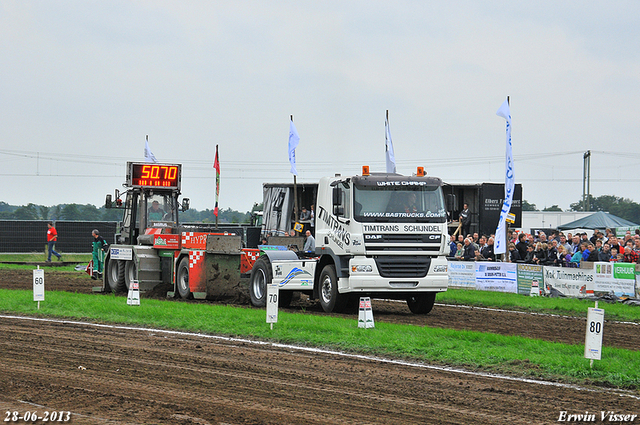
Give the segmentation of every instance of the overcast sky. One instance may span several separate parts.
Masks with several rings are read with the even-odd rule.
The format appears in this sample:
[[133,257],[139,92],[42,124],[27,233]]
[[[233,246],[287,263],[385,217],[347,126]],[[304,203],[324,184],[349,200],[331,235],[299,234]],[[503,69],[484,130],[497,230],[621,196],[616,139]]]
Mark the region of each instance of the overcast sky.
[[516,182],[523,184],[524,198],[542,208],[556,204],[565,209],[582,197],[583,153],[591,150],[591,193],[595,196],[611,194],[639,201],[640,69],[640,1],[560,1],[514,2],[494,1],[164,1],[54,1],[0,0],[0,200],[14,205],[71,203],[103,205],[105,196],[124,183],[126,161],[143,161],[145,134],[158,161],[184,164],[182,193],[196,209],[213,208],[215,187],[214,153],[219,144],[221,170],[220,207],[246,211],[262,199],[262,182],[292,182],[287,153],[289,118],[292,114],[301,139],[297,154],[298,182],[314,182],[324,175],[360,173],[362,164],[384,172],[384,118],[388,109],[398,172],[409,175],[419,166],[450,183],[504,182],[505,120],[495,115],[499,106],[510,95]]

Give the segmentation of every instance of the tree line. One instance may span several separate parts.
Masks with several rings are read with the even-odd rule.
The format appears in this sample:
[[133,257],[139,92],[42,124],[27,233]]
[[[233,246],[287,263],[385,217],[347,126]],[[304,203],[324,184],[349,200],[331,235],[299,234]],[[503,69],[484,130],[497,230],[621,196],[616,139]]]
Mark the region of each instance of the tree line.
[[[640,205],[630,199],[620,197],[613,195],[604,195],[597,197],[589,195],[587,199],[587,209],[582,200],[570,204],[568,211],[580,212],[585,211],[595,212],[600,211],[606,212],[635,223],[640,223]],[[522,207],[522,211],[540,211],[536,207],[536,205],[523,200]],[[542,211],[564,211],[557,205],[545,208]]]
[[[99,208],[90,204],[60,204],[49,207],[30,203],[25,206],[12,206],[0,200],[0,219],[11,220],[55,220],[76,221],[119,221],[122,217],[122,210],[116,209],[107,209],[103,206]],[[598,197],[588,196],[588,211],[601,211],[607,212],[635,223],[640,223],[640,204],[626,198],[618,197],[614,195],[603,195]],[[252,210],[244,213],[229,208],[219,210],[219,223],[249,223],[252,211],[262,211],[262,204],[254,203]],[[194,208],[180,214],[180,222],[192,222],[215,223],[215,218],[212,208],[199,211]],[[584,204],[581,200],[571,204],[567,211],[574,211],[579,212],[584,211]],[[540,211],[535,204],[522,200],[522,211]],[[552,205],[541,210],[547,212],[555,211],[560,212],[564,211],[557,205]]]
[[[0,219],[9,220],[48,220],[55,221],[59,220],[70,221],[121,221],[123,209],[108,209],[103,206],[99,208],[90,204],[60,204],[49,207],[30,203],[24,206],[13,206],[0,200]],[[218,219],[219,223],[250,223],[251,212],[263,209],[262,205],[256,203],[250,212],[243,213],[229,208],[219,210]],[[207,209],[199,211],[194,208],[180,213],[180,222],[192,222],[215,223],[215,218],[213,210]]]

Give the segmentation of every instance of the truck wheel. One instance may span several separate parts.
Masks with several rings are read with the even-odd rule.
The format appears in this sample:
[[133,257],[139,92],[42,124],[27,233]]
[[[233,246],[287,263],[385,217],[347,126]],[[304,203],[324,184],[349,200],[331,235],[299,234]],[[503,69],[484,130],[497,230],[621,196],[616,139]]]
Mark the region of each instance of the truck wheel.
[[122,292],[126,290],[125,280],[124,276],[125,272],[124,262],[121,260],[108,260],[106,267],[106,275],[107,283],[112,292]]
[[272,281],[272,272],[270,262],[267,256],[265,255],[259,257],[254,264],[251,272],[250,283],[249,287],[250,291],[251,304],[256,307],[263,307],[266,305],[267,293],[267,284]]
[[180,262],[178,267],[177,274],[177,289],[180,296],[184,299],[188,299],[192,298],[192,294],[190,290],[189,283],[189,257],[184,257]]
[[432,309],[434,305],[435,301],[436,293],[420,293],[407,297],[407,304],[411,312],[415,314],[428,314]]
[[134,259],[129,261],[125,261],[124,272],[125,289],[128,291],[131,286],[132,281],[137,279],[137,269]]
[[320,277],[319,300],[324,311],[329,313],[334,312],[342,312],[345,308],[349,299],[348,294],[340,294],[338,291],[338,280],[334,265],[326,265],[322,270]]

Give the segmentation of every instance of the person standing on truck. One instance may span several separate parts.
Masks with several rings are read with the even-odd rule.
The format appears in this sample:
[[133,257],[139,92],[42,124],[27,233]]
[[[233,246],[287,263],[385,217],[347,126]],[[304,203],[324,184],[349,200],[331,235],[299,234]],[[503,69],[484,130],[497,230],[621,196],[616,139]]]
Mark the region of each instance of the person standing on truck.
[[62,256],[54,250],[54,245],[57,241],[57,232],[52,221],[47,223],[48,228],[47,235],[48,253],[48,257],[47,262],[51,262],[51,257],[53,253],[58,259],[58,261],[62,261]]
[[300,217],[300,221],[306,221],[310,219],[310,211],[307,210],[306,207],[303,206],[301,210]]
[[102,277],[103,270],[104,266],[104,260],[108,247],[107,243],[102,236],[99,235],[99,231],[95,229],[91,232],[94,239],[92,243],[93,270],[92,279],[96,280]]
[[468,204],[464,202],[463,206],[463,210],[460,212],[459,219],[462,225],[462,234],[466,236],[470,233],[471,215],[471,214],[468,208]]
[[303,206],[300,213],[300,218],[299,216],[300,221],[303,226],[303,231],[305,231],[310,228],[309,227],[310,221],[309,223],[310,217],[310,211],[304,206]]
[[306,234],[306,239],[303,251],[308,252],[315,253],[315,240],[313,236],[310,231],[311,230],[307,230],[305,234]]

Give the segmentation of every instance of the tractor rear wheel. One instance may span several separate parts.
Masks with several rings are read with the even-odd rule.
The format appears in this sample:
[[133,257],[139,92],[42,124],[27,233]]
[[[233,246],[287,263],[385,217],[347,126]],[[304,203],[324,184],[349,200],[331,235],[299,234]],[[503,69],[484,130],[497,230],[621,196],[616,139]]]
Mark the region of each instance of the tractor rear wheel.
[[127,292],[131,286],[131,282],[137,279],[137,268],[135,260],[124,261],[124,279]]
[[120,260],[112,260],[110,259],[107,263],[105,272],[107,283],[112,292],[123,292],[126,290],[125,279],[125,270],[124,261]]
[[192,294],[190,290],[189,283],[189,257],[184,257],[180,262],[177,271],[177,279],[176,284],[179,295],[184,299],[188,299],[192,298]]

